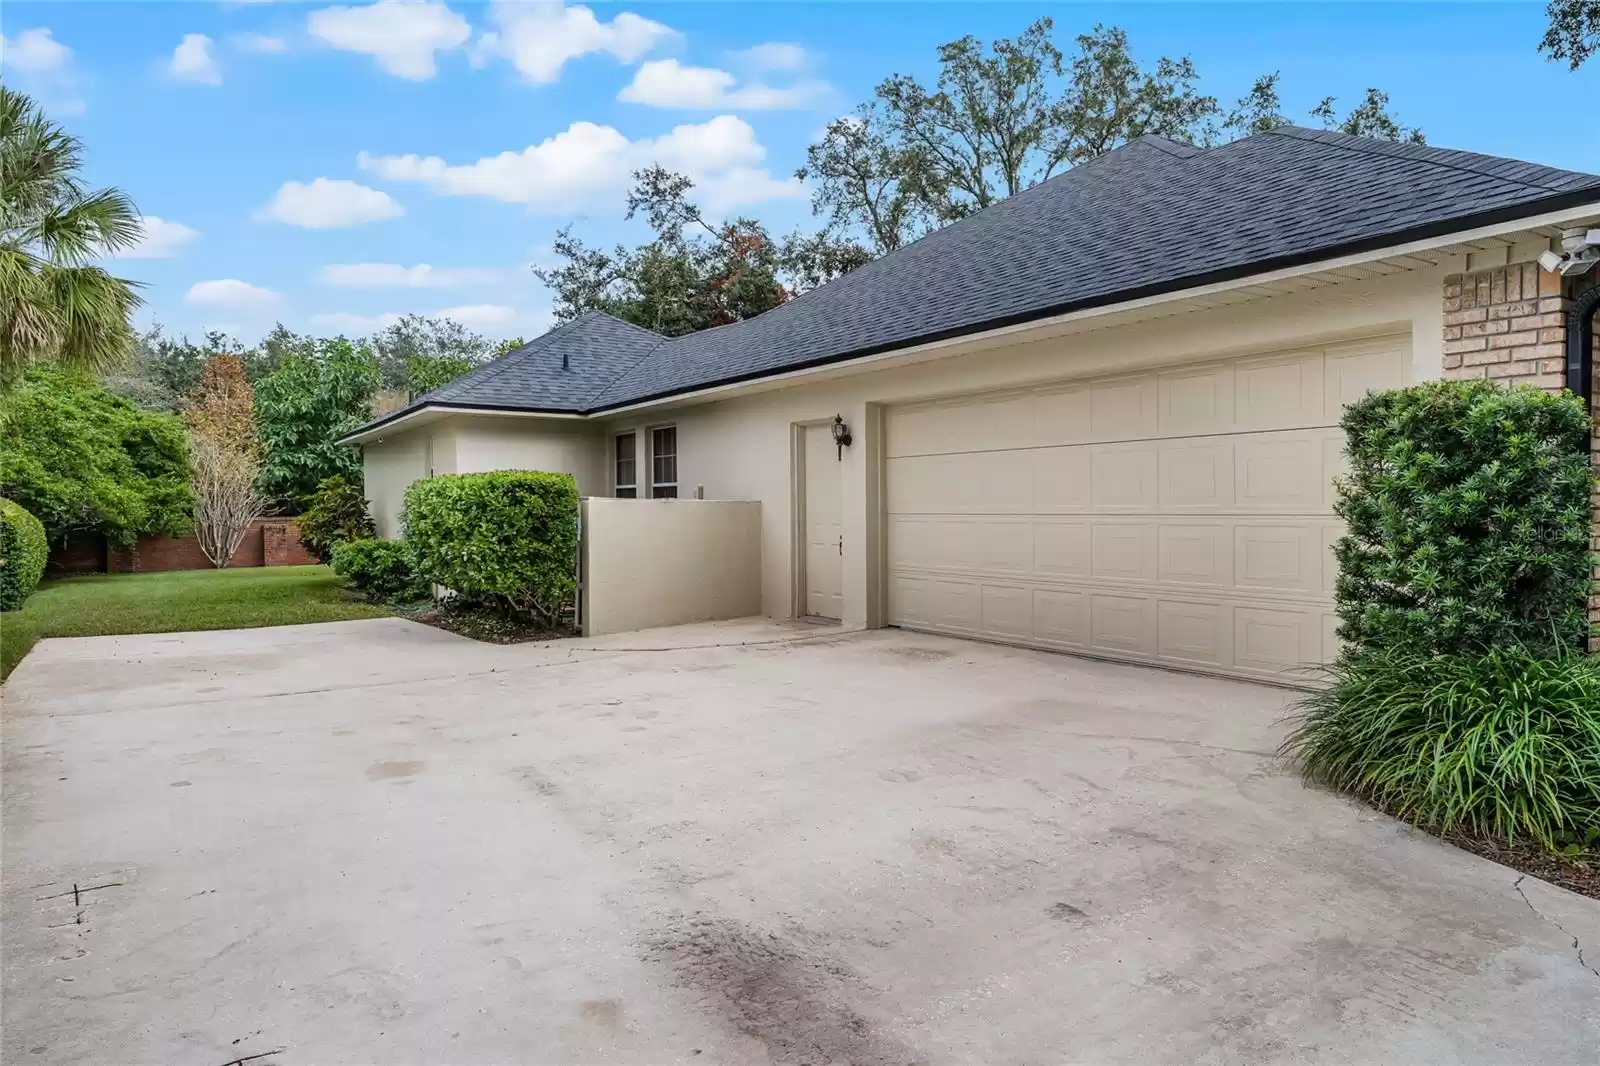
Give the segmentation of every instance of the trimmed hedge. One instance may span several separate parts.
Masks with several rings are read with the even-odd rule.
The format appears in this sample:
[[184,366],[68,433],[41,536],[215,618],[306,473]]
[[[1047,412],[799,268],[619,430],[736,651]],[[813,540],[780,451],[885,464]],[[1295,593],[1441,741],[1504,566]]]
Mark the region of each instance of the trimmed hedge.
[[406,542],[371,538],[334,543],[331,554],[331,568],[357,591],[376,602],[409,602],[424,599],[428,593],[428,584],[417,575],[410,550]]
[[338,474],[323,480],[309,499],[307,508],[297,521],[300,539],[308,554],[322,563],[331,563],[333,549],[337,544],[375,537],[376,531],[361,484],[353,482]]
[[1341,639],[1355,649],[1408,647],[1434,653],[1475,652],[1502,644],[1577,647],[1589,631],[1585,605],[1591,584],[1589,418],[1579,399],[1523,386],[1507,388],[1482,380],[1431,383],[1373,394],[1349,406],[1342,422],[1348,440],[1349,474],[1340,480],[1336,510],[1349,529],[1334,548],[1340,566],[1335,592]]
[[536,617],[553,626],[559,624],[576,591],[576,558],[578,546],[578,492],[572,475],[530,471],[498,472],[436,476],[413,483],[406,492],[403,522],[421,576],[468,599],[498,604]]
[[21,505],[11,500],[0,498],[0,611],[13,611],[20,608],[37,585],[45,568],[48,551],[48,541],[42,523]]

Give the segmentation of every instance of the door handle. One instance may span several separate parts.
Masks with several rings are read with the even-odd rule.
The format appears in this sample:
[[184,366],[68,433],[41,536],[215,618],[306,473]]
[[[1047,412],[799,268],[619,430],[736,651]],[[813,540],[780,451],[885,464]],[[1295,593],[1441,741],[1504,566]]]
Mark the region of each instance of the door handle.
[[839,554],[842,558],[842,549],[843,541],[842,534],[839,538],[838,543]]

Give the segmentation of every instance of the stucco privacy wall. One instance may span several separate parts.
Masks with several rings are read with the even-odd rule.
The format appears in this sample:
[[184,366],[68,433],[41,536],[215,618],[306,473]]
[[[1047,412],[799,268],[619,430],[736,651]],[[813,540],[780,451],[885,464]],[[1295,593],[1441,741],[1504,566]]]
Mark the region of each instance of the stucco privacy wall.
[[581,612],[585,634],[592,636],[694,622],[738,618],[761,613],[761,505],[755,502],[678,500],[625,500],[594,498],[583,500],[583,591]]
[[615,434],[654,426],[676,424],[680,496],[761,501],[762,613],[783,618],[794,615],[793,554],[795,511],[792,494],[796,425],[829,422],[838,413],[853,427],[855,442],[841,458],[845,622],[874,625],[883,623],[881,518],[882,404],[1014,387],[1381,334],[1410,333],[1412,381],[1440,377],[1444,311],[1439,296],[1447,269],[1438,268],[1077,334],[970,349],[960,354],[879,370],[839,370],[827,381],[781,387],[746,398],[645,411],[606,423],[607,454]]
[[[1525,383],[1558,393],[1565,385],[1567,316],[1578,293],[1597,281],[1592,274],[1564,279],[1530,261],[1472,269],[1483,265],[1468,261],[1469,271],[1446,276],[1444,291],[1444,376],[1451,379],[1486,377],[1511,383]],[[1600,365],[1598,361],[1591,391],[1591,467],[1598,479],[1591,489],[1591,544],[1600,557]],[[1589,604],[1591,626],[1590,650],[1600,652],[1600,562],[1596,562]],[[1531,254],[1535,249],[1518,249]]]
[[605,458],[599,427],[578,420],[467,415],[444,418],[414,429],[387,434],[381,441],[363,446],[366,492],[379,536],[393,538],[401,536],[400,517],[405,489],[415,480],[434,474],[473,473],[507,469],[527,469],[574,474],[580,495],[606,491]]

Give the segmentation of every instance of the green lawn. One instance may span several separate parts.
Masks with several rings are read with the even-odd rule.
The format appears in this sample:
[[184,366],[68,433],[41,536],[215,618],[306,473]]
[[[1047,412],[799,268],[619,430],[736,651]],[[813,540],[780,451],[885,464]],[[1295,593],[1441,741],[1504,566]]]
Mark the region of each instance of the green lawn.
[[341,580],[323,565],[73,577],[43,582],[20,611],[0,614],[0,679],[4,679],[37,641],[46,638],[245,628],[387,616],[390,611],[355,599],[341,588]]

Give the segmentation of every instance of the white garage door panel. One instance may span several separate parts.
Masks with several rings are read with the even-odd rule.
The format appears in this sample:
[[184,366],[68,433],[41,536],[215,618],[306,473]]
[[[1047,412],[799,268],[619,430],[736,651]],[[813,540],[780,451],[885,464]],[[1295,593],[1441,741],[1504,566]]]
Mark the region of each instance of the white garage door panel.
[[1331,548],[1341,529],[1332,512],[1332,478],[1343,470],[1342,438],[1336,424],[1345,404],[1372,390],[1406,383],[1409,340],[1393,338],[1059,385],[1023,392],[893,408],[887,413],[887,540],[890,621],[902,626],[1264,678],[1330,658],[1336,649],[1331,599],[1335,572]]

